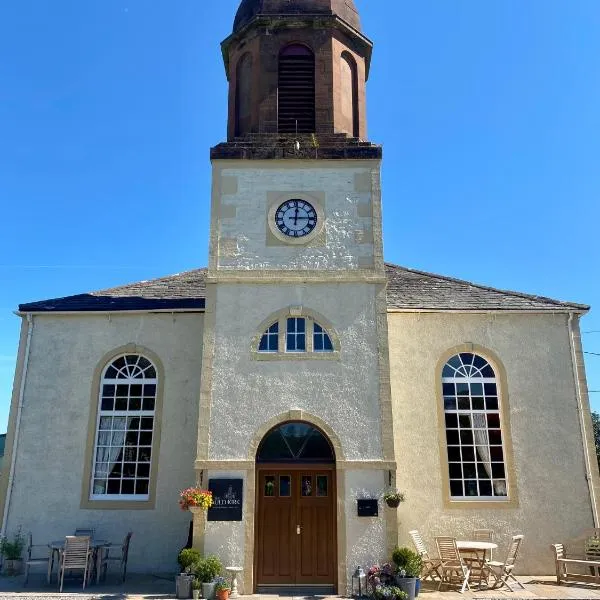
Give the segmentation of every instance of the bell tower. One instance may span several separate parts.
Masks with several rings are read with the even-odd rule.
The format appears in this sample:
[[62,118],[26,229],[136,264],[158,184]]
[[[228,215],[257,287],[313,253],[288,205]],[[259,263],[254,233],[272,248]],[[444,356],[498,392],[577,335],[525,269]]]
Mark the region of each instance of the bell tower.
[[[243,496],[244,522],[206,523],[201,515],[194,515],[194,545],[204,553],[229,552],[223,559],[244,569],[241,584],[247,595],[271,586],[317,585],[331,593],[347,594],[356,565],[385,559],[397,542],[397,519],[390,511],[373,512],[369,519],[357,518],[356,490],[373,499],[394,483],[396,473],[389,373],[385,266],[383,256],[380,174],[382,147],[366,140],[366,87],[373,45],[364,34],[353,0],[242,0],[230,35],[221,45],[229,87],[227,140],[211,148],[212,178],[211,223],[205,311],[196,470],[200,485],[215,479],[237,479]],[[301,431],[320,440],[310,453],[280,451],[268,445],[276,439],[297,448]],[[351,545],[348,539],[369,539],[368,544]],[[265,467],[266,456],[276,461],[276,468]]]
[[233,32],[221,45],[229,87],[228,140],[251,133],[312,134],[344,133],[351,137],[366,139],[366,101],[365,86],[369,71],[373,43],[362,34],[359,16],[352,0],[243,0],[235,18]]

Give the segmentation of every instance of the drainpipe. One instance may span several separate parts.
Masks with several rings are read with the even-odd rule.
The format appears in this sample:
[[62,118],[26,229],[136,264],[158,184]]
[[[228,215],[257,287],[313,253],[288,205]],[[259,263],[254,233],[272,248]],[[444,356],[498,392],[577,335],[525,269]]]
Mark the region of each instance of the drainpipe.
[[31,341],[33,330],[33,319],[32,315],[28,313],[27,318],[28,329],[25,350],[23,368],[20,384],[19,397],[13,445],[9,475],[1,530],[0,535],[4,537],[7,522],[12,491],[19,436],[21,418],[24,401],[24,395],[30,352]]
[[576,392],[577,405],[583,444],[585,463],[586,478],[588,485],[590,496],[594,527],[599,527],[599,521],[594,484],[592,477],[592,469],[585,423],[584,400],[584,395],[588,396],[582,386],[580,376],[581,374],[581,367],[578,360],[577,353],[578,345],[575,338],[575,332],[573,326],[574,312],[569,314],[568,324],[569,338],[571,350]]

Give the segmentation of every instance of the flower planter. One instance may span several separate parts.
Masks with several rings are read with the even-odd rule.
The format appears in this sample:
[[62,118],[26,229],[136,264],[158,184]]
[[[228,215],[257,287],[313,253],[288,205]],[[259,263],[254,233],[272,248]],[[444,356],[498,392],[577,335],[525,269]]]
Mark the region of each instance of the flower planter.
[[416,578],[412,577],[396,577],[396,584],[400,589],[408,594],[408,600],[415,600],[415,596]]
[[192,583],[195,576],[184,573],[180,573],[176,578],[176,598],[181,600],[185,600],[189,599],[192,595]]
[[216,596],[217,600],[228,600],[230,592],[230,590],[228,589],[222,589],[224,590],[220,590],[216,591]]
[[193,589],[192,592],[192,596],[193,600],[198,600],[200,596],[200,590],[198,589]]
[[20,559],[5,559],[4,564],[4,571],[7,576],[15,576],[21,574],[23,565],[23,561]]
[[215,583],[202,583],[202,596],[207,600],[214,600],[215,596]]
[[400,505],[401,501],[401,500],[396,498],[392,498],[390,499],[386,499],[385,501],[388,507],[392,508],[396,508]]

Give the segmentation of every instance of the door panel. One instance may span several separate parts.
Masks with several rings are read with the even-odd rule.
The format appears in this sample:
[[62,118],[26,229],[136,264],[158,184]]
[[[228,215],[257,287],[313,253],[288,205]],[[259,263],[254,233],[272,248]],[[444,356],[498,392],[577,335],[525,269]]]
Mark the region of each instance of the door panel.
[[289,471],[279,467],[275,469],[258,468],[256,540],[256,585],[336,585],[335,472],[332,468],[326,469],[297,468]]

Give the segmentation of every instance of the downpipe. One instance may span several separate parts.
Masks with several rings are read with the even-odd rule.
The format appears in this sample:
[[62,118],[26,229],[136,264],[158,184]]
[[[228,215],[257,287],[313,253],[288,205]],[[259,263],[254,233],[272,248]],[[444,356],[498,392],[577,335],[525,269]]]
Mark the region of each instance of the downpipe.
[[18,445],[22,412],[24,401],[25,388],[29,362],[31,341],[33,330],[33,319],[32,315],[28,313],[27,318],[28,329],[26,343],[23,367],[20,384],[19,397],[15,429],[10,468],[3,515],[0,536],[5,536],[11,498],[14,480],[14,476]]
[[590,496],[594,527],[599,527],[599,520],[598,516],[595,491],[592,478],[591,459],[589,451],[588,438],[585,425],[585,414],[583,408],[583,392],[580,380],[580,368],[577,359],[577,351],[573,326],[574,313],[570,312],[568,322],[569,339],[571,351],[574,377],[576,390],[577,407],[578,411],[584,452],[586,477]]

